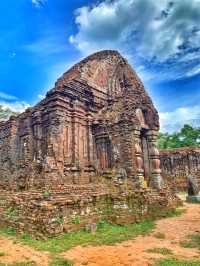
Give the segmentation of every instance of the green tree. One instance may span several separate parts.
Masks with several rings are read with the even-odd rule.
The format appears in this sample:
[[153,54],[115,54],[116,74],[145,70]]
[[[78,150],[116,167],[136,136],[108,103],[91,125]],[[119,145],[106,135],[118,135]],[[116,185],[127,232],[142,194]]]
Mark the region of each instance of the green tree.
[[157,147],[160,149],[174,148],[187,147],[200,147],[200,127],[198,128],[194,128],[190,125],[185,124],[183,127],[180,131],[170,134],[166,133],[160,133],[158,139],[157,143]]

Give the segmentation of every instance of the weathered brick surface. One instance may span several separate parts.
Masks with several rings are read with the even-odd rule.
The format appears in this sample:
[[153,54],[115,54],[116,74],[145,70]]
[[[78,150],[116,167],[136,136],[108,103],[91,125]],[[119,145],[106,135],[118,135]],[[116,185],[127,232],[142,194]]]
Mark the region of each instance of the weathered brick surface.
[[159,128],[158,115],[140,80],[125,59],[117,51],[103,51],[88,57],[73,67],[57,80],[54,88],[48,92],[46,98],[32,108],[28,109],[17,117],[13,117],[7,122],[0,122],[0,185],[5,189],[20,191],[45,187],[57,188],[66,184],[83,184],[95,182],[95,177],[111,169],[124,169],[137,185],[144,177],[149,182],[151,177],[160,174],[158,154],[155,144],[157,133]]
[[[81,224],[90,223],[104,216],[117,222],[121,220],[131,221],[152,213],[151,209],[163,210],[174,207],[177,203],[177,199],[168,192],[162,190],[157,181],[160,180],[160,166],[159,153],[156,147],[156,141],[159,128],[158,114],[141,81],[124,58],[117,51],[102,51],[88,57],[74,66],[56,81],[54,88],[47,93],[46,98],[32,108],[28,109],[17,117],[11,117],[9,121],[0,123],[0,195],[2,200],[0,221],[13,226],[20,231],[28,230],[32,234],[40,236],[56,235],[71,227],[74,216],[81,216]],[[145,183],[160,190],[142,190]],[[113,209],[113,217],[104,210]]]
[[61,192],[51,192],[47,195],[41,192],[35,191],[18,192],[12,195],[8,192],[1,192],[0,203],[0,225],[8,225],[15,228],[20,233],[27,232],[37,238],[55,236],[65,232],[78,229],[87,225],[95,223],[102,219],[106,219],[112,223],[122,224],[135,222],[146,218],[159,216],[162,212],[170,210],[179,204],[179,200],[167,190],[157,191],[153,191],[148,189],[132,190],[125,190],[121,187],[120,191],[110,191],[105,187],[81,187],[78,189],[70,186]]
[[181,148],[164,150],[160,150],[160,156],[162,172],[164,178],[171,188],[173,188],[179,190],[187,191],[187,177],[188,175],[192,175],[196,177],[198,181],[198,182],[200,186],[200,148],[193,148],[188,147],[184,148]]

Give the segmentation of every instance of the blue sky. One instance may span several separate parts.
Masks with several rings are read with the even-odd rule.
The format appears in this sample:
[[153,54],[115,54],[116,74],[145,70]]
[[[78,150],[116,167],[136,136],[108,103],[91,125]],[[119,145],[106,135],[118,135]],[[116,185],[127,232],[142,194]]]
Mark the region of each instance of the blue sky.
[[0,2],[1,15],[0,20],[0,104],[21,111],[27,106],[35,104],[53,85],[57,78],[73,64],[89,54],[102,49],[117,49],[127,58],[138,74],[140,76],[160,113],[161,127],[163,131],[171,131],[176,129],[186,122],[190,122],[198,126],[200,118],[200,0],[107,0],[97,1],[75,0],[7,0]]

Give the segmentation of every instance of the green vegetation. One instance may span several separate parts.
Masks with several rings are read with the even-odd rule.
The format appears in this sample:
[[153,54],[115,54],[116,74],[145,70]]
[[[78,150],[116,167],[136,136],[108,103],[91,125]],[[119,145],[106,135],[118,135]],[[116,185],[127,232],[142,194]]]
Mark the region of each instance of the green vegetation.
[[172,255],[173,254],[172,250],[171,250],[167,248],[153,248],[151,249],[147,249],[146,252],[151,253],[156,253],[164,255]]
[[[69,233],[63,234],[63,235],[45,240],[37,240],[30,238],[29,234],[25,233],[21,236],[17,236],[15,230],[11,228],[1,228],[0,231],[1,234],[11,237],[15,241],[19,241],[25,244],[33,247],[38,250],[48,251],[52,253],[59,253],[68,250],[73,247],[80,245],[84,246],[91,245],[109,245],[132,239],[139,235],[146,234],[152,231],[154,224],[153,220],[147,220],[137,223],[123,225],[109,224],[106,220],[102,220],[98,222],[97,227],[95,234],[91,234],[91,232],[83,229]],[[182,214],[186,209],[181,208],[177,209],[159,213],[158,216],[154,218],[160,217],[164,217],[162,218],[178,216]],[[165,239],[165,235],[161,233],[158,233],[153,236],[161,239]],[[79,223],[79,217],[77,216],[73,223]],[[59,218],[55,222],[61,223],[63,218]]]
[[15,237],[16,236],[16,232],[13,228],[9,227],[5,227],[0,229],[0,233],[6,236],[11,237]]
[[187,209],[185,209],[181,207],[179,208],[174,209],[166,211],[165,211],[158,213],[157,214],[156,209],[154,213],[155,213],[155,218],[157,217],[161,218],[176,217],[182,215],[185,211]]
[[193,128],[192,126],[188,125],[184,125],[184,127],[178,132],[176,132],[172,134],[164,133],[160,133],[158,138],[157,145],[159,149],[175,148],[186,147],[200,147],[200,128]]
[[43,193],[43,197],[46,199],[48,199],[50,196],[50,192],[46,191]]
[[8,118],[12,115],[16,115],[18,114],[14,112],[10,109],[8,108],[4,108],[1,104],[0,106],[0,122],[1,120],[5,120],[10,119]]
[[8,219],[12,219],[17,218],[18,214],[17,216],[17,211],[12,207],[7,208],[4,212],[4,216]]
[[[49,263],[48,266],[73,266],[73,264],[69,261],[61,257],[57,257],[53,258]],[[36,266],[38,265],[34,262],[32,261],[28,262],[20,262],[8,263],[4,263],[0,262],[0,266]]]
[[54,223],[57,224],[62,225],[64,222],[63,217],[58,216],[54,219]]
[[5,255],[5,253],[4,252],[0,252],[0,257],[6,256]]
[[47,251],[54,253],[59,253],[67,250],[78,245],[84,245],[82,246],[91,245],[101,245],[105,244],[109,245],[124,241],[129,239],[133,239],[135,237],[139,235],[147,234],[147,233],[151,232],[154,227],[154,222],[150,220],[146,220],[139,223],[135,223],[121,226],[119,225],[110,224],[106,222],[100,222],[97,226],[97,230],[94,235],[87,231],[82,229],[83,230],[76,231],[62,235],[61,236],[45,240],[35,240],[31,238],[27,233],[22,236],[16,236],[16,232],[12,229],[8,228],[1,229],[0,233],[18,240],[24,244],[31,246],[38,250],[42,250]]
[[182,247],[189,248],[198,248],[200,251],[200,234],[194,234],[196,235],[192,235],[188,237],[189,239],[189,240],[185,242],[181,242],[180,244]]
[[0,261],[0,266],[36,266],[36,263],[34,262],[22,262],[8,263],[1,263]]
[[156,266],[198,266],[200,265],[200,261],[198,260],[199,261],[193,260],[195,261],[187,260],[189,261],[185,260],[178,260],[174,258],[169,258],[171,259],[162,259],[156,262],[155,265]]
[[80,216],[75,216],[73,217],[71,222],[73,223],[71,224],[80,224]]
[[56,257],[53,259],[52,260],[49,264],[49,266],[72,266],[73,264],[67,260],[63,258],[59,257]]

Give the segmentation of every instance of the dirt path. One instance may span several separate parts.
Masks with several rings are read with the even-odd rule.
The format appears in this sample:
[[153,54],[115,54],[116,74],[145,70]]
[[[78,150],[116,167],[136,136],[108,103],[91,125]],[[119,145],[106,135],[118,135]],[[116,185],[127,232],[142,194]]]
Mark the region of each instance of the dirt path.
[[[200,205],[194,204],[186,204],[187,211],[179,217],[168,218],[157,221],[155,230],[149,236],[140,236],[135,239],[111,246],[89,247],[84,247],[78,246],[60,255],[71,260],[74,262],[74,266],[81,266],[85,265],[90,266],[146,266],[152,265],[155,259],[164,257],[162,254],[150,253],[146,251],[147,249],[162,248],[167,248],[173,251],[173,254],[178,258],[200,258],[200,254],[198,250],[194,249],[184,248],[179,245],[180,241],[186,240],[188,235],[200,232]],[[4,256],[0,256],[0,262],[9,262],[30,261],[35,261],[38,266],[48,266],[49,254],[46,252],[40,252],[26,246],[16,243],[11,240],[4,237],[0,236],[0,253],[4,253]],[[158,233],[164,235],[163,240],[156,237]]]
[[48,263],[49,257],[47,252],[43,252],[37,251],[27,246],[22,245],[12,240],[2,236],[0,236],[0,252],[3,256],[0,256],[0,262],[4,263],[23,262],[29,261],[33,261],[39,266],[48,266]]
[[[198,249],[184,248],[179,245],[180,241],[186,240],[188,235],[200,232],[200,205],[190,204],[191,205],[186,204],[187,211],[179,217],[168,218],[160,220],[156,223],[156,230],[148,236],[139,236],[134,240],[128,241],[112,246],[88,247],[76,247],[61,255],[74,261],[75,266],[87,265],[88,266],[146,266],[153,265],[153,261],[158,258],[163,258],[164,255],[146,252],[147,249],[162,248],[167,248],[173,251],[173,254],[178,258],[200,258],[200,254]],[[164,234],[165,238],[163,239],[159,239],[154,236],[158,234]]]

